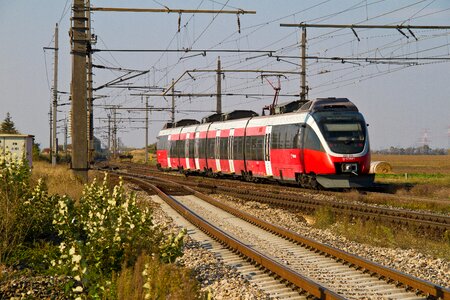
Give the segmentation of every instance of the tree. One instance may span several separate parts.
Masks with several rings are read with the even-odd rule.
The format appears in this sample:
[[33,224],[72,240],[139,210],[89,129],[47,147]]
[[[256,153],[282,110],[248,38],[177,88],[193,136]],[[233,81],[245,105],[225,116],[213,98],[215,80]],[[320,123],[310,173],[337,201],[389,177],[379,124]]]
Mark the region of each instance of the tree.
[[17,134],[19,133],[17,129],[15,127],[14,123],[11,119],[10,113],[8,112],[5,119],[4,120],[1,124],[0,127],[0,133],[9,134]]

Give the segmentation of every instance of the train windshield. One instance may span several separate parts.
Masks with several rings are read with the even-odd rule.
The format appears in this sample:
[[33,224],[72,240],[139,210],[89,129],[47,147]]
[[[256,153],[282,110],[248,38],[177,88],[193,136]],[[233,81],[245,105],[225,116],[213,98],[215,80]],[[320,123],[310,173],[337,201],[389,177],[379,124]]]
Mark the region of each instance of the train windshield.
[[364,148],[366,135],[365,132],[365,123],[361,116],[356,114],[352,116],[325,116],[320,118],[319,125],[328,145],[333,152],[343,154],[353,154],[362,152]]

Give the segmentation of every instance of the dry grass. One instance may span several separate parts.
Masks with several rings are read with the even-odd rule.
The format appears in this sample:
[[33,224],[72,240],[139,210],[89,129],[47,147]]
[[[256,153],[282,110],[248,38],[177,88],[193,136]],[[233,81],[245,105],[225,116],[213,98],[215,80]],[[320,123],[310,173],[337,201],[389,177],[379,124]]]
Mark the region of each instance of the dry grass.
[[[158,260],[144,256],[140,256],[132,268],[124,268],[116,280],[118,299],[163,299],[170,299],[179,300],[184,299],[188,300],[193,299],[201,299],[198,283],[192,275],[190,270],[171,264],[161,264]],[[143,277],[143,272],[145,268],[148,280]],[[147,288],[143,288],[144,284],[147,284]],[[146,293],[148,298],[144,297]]]
[[450,155],[373,155],[371,160],[375,161],[379,160],[389,162],[393,168],[392,174],[376,174],[376,181],[382,183],[387,183],[399,186],[397,194],[403,196],[411,196],[427,198],[431,198],[450,201]]
[[[134,157],[131,160],[131,162],[135,163],[144,164],[145,162],[145,150],[143,149],[137,149],[133,150],[126,152],[130,154]],[[152,153],[149,153],[148,159],[149,163],[149,165],[156,165],[156,155]]]
[[441,174],[450,175],[450,155],[386,155],[372,154],[372,161],[387,161],[392,165],[393,169],[393,173],[397,174],[401,174],[408,173],[415,174],[419,173],[424,174]]
[[[54,168],[50,163],[42,161],[33,162],[32,179],[35,183],[36,181],[41,178],[46,182],[48,189],[49,195],[55,194],[66,195],[73,199],[78,199],[81,197],[84,186],[72,173],[67,165],[56,165]],[[90,178],[92,175],[90,172]]]
[[413,230],[401,229],[395,229],[370,221],[363,222],[359,220],[352,222],[345,220],[341,220],[329,228],[338,234],[357,242],[382,247],[408,249],[415,249],[422,253],[447,260],[450,260],[450,240],[447,232],[441,240],[432,240],[420,234],[416,234]]
[[443,259],[450,260],[450,232],[445,232],[441,239],[431,239],[414,230],[399,228],[394,229],[390,227],[371,221],[351,220],[345,217],[337,218],[330,209],[323,209],[315,212],[314,217],[314,227],[322,229],[328,229],[336,233],[336,235],[343,236],[349,240],[374,246],[407,249],[415,249],[422,253]]

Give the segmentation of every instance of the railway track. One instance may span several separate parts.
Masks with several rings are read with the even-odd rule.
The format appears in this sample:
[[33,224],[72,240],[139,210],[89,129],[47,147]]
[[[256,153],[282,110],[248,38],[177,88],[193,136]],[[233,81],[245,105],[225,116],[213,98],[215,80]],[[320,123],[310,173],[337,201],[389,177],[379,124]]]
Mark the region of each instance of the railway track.
[[154,178],[166,178],[184,185],[188,185],[192,188],[202,192],[223,194],[249,201],[255,201],[274,205],[285,208],[301,210],[311,213],[320,208],[325,207],[333,211],[335,214],[344,215],[350,218],[357,218],[365,220],[370,220],[398,227],[410,227],[418,232],[430,234],[437,237],[441,237],[446,231],[450,231],[450,216],[400,209],[396,209],[357,203],[352,203],[322,199],[318,199],[298,193],[292,188],[280,188],[274,189],[272,185],[269,189],[261,185],[256,188],[251,184],[233,181],[233,184],[211,181],[211,183],[196,182],[195,180],[188,180],[183,176],[175,176],[162,173],[158,171],[154,172],[148,168],[144,168],[133,165],[127,165],[127,170],[144,174],[151,172]]
[[180,184],[161,179],[155,180],[151,177],[120,172],[119,174],[157,192],[160,197],[191,222],[228,247],[238,252],[256,264],[279,276],[281,280],[296,289],[320,299],[351,299],[372,298],[417,299],[437,298],[450,299],[450,290],[426,281],[418,279],[345,252],[335,248],[318,243],[287,230],[258,219],[250,215],[227,206],[206,195]]

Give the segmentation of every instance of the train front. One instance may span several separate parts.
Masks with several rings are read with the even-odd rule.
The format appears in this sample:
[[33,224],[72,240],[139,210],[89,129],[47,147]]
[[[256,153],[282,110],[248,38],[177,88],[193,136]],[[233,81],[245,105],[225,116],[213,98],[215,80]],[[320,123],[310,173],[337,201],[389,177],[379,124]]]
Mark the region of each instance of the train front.
[[315,123],[315,128],[327,157],[325,164],[322,168],[321,172],[316,173],[316,179],[319,184],[326,188],[349,188],[368,187],[372,185],[374,180],[374,174],[369,174],[370,166],[370,151],[367,126],[363,116],[352,102],[345,98],[326,98],[324,99],[317,99],[310,111]]

